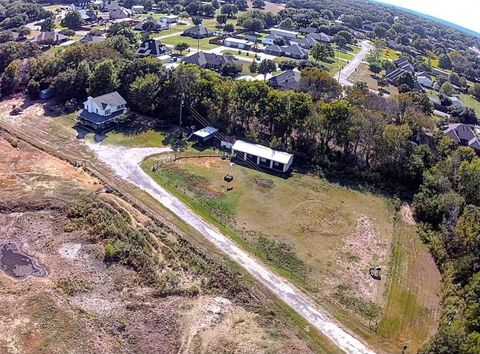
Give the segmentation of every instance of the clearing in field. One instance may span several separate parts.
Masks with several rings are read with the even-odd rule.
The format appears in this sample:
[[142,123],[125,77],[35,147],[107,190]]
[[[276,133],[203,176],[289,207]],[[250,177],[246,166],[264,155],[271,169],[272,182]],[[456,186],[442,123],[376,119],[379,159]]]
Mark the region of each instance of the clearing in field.
[[379,86],[374,74],[369,70],[369,66],[365,63],[361,63],[358,67],[356,71],[349,77],[349,81],[353,83],[358,82],[364,82],[367,84],[368,88],[376,91],[380,91],[393,96],[398,95],[398,90],[395,86],[391,85],[384,87]]

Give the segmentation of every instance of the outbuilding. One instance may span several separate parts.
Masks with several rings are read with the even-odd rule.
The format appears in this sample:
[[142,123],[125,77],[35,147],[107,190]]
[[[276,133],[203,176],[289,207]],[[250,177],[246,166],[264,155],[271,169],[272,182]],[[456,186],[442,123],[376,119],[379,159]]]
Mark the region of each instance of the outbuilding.
[[293,155],[285,152],[277,151],[261,145],[253,144],[240,140],[236,140],[231,149],[232,151],[232,158],[242,163],[252,166],[257,166],[261,168],[271,169],[273,171],[287,173],[290,169],[293,162]]
[[218,131],[218,129],[213,127],[208,126],[210,127],[206,127],[194,132],[192,135],[196,138],[197,141],[201,142],[205,142],[213,138]]
[[231,37],[224,39],[224,46],[234,48],[241,49],[250,50],[254,43],[244,39],[240,39]]

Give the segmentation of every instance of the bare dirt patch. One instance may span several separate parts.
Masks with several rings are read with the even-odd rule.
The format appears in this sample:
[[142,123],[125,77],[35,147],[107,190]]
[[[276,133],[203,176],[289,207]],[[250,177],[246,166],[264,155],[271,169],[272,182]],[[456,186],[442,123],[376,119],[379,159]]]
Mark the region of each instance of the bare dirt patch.
[[400,211],[401,219],[402,217],[402,222],[406,224],[407,225],[416,225],[416,223],[411,207],[408,203],[402,203]]

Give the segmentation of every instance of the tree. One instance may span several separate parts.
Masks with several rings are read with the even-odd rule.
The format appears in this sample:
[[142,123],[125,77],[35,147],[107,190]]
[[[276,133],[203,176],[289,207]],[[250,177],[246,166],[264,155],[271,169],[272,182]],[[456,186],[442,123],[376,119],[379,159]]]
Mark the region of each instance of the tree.
[[443,83],[440,89],[440,93],[441,93],[446,96],[451,97],[453,94],[453,87],[451,83],[447,81],[448,82]]
[[180,52],[180,55],[183,55],[183,51],[187,50],[189,48],[189,44],[184,42],[180,42],[182,43],[177,43],[174,48],[176,50]]
[[230,18],[234,17],[237,12],[238,14],[238,9],[236,5],[230,4],[227,3],[221,7],[221,14],[225,14],[226,16]]
[[112,24],[111,24],[107,31],[107,37],[111,37],[120,36],[125,37],[130,44],[135,45],[136,45],[137,41],[135,33],[127,22],[117,22]]
[[259,69],[259,66],[256,60],[253,60],[249,66],[249,71],[252,73],[257,73]]
[[383,67],[381,63],[377,62],[371,62],[369,65],[369,69],[375,74],[379,74],[383,69]]
[[20,74],[21,60],[18,59],[11,62],[5,69],[3,73],[0,78],[0,86],[2,95],[8,95],[17,91],[19,87],[20,83]]
[[374,32],[376,36],[376,37],[380,38],[384,38],[386,34],[387,30],[387,28],[380,24],[379,24],[374,28]]
[[73,10],[75,11],[69,11],[65,16],[61,22],[61,25],[68,28],[73,30],[77,30],[80,29],[83,24],[83,20],[81,15],[79,11],[77,10]]
[[263,9],[265,6],[265,1],[261,0],[253,0],[252,4],[254,8],[256,8]]
[[6,30],[8,31],[4,31],[0,32],[0,43],[4,43],[6,42],[13,41],[14,40],[14,36],[12,31]]
[[235,28],[233,24],[231,23],[227,23],[224,27],[224,31],[230,33],[231,33],[235,31]]
[[328,45],[322,44],[316,44],[311,48],[311,53],[314,59],[318,61],[326,61],[330,58],[334,57],[335,53],[332,47]]
[[220,25],[224,25],[227,21],[227,16],[224,14],[220,14],[216,16],[216,20]]
[[453,68],[453,66],[452,62],[450,58],[447,54],[441,54],[439,57],[439,67],[443,69],[447,69],[449,70]]
[[318,68],[307,68],[301,71],[300,89],[311,94],[315,100],[319,99],[330,100],[336,98],[338,98],[341,93],[342,89],[338,83],[329,73]]
[[89,95],[93,96],[97,96],[112,92],[118,89],[120,84],[117,71],[115,65],[111,59],[107,59],[97,64],[94,69],[90,77],[89,82]]
[[346,30],[342,30],[338,32],[337,35],[344,37],[346,41],[348,44],[352,44],[354,40],[354,36],[348,31]]
[[241,68],[233,63],[225,63],[222,67],[221,66],[220,73],[222,76],[229,77],[233,77],[237,76],[241,71]]
[[77,74],[76,70],[70,69],[66,69],[68,70],[60,72],[53,83],[53,87],[56,95],[60,101],[66,101],[72,98],[74,98],[77,92],[76,79]]
[[261,61],[259,66],[258,71],[260,74],[264,75],[264,81],[266,80],[266,76],[270,73],[276,71],[276,64],[272,60],[266,59]]
[[345,47],[347,44],[348,43],[346,39],[342,36],[338,34],[337,34],[333,36],[333,41],[340,47]]
[[130,95],[131,101],[140,112],[147,114],[151,114],[157,111],[158,107],[158,100],[159,93],[161,89],[161,84],[159,76],[151,73],[142,76],[138,76],[135,80],[130,86]]
[[412,91],[415,86],[415,82],[413,76],[409,72],[405,72],[401,74],[398,80],[398,83],[399,89],[401,85],[402,86],[406,89],[400,91],[404,92]]
[[480,101],[480,83],[475,83],[473,87],[473,89],[472,93],[475,97],[476,99]]
[[467,202],[473,204],[480,205],[480,158],[474,158],[471,162],[467,161],[463,161],[460,166],[458,173],[459,182],[459,190],[465,198]]
[[196,16],[194,17],[192,17],[192,21],[194,25],[198,25],[202,24],[203,19],[201,18],[203,17]]
[[247,19],[242,22],[242,26],[244,27],[246,31],[251,32],[256,32],[261,30],[265,28],[265,24],[261,19],[255,18],[250,18],[248,19]]

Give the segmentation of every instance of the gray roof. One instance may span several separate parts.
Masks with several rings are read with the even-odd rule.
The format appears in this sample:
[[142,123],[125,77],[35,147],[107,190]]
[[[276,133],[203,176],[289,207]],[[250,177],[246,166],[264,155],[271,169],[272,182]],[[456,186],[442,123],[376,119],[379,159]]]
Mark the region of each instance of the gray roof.
[[92,98],[95,103],[104,110],[108,105],[113,106],[126,105],[127,102],[126,102],[120,94],[116,91],[96,97]]
[[183,35],[188,36],[197,36],[204,37],[208,36],[213,35],[213,31],[200,24],[184,31],[183,34]]
[[281,54],[282,52],[282,47],[281,47],[277,45],[274,44],[270,45],[265,48],[267,50],[265,51],[270,51],[277,52]]
[[36,36],[34,41],[39,42],[52,42],[56,43],[68,40],[69,37],[66,36],[54,31],[51,31],[47,32],[42,32],[38,35]]
[[480,151],[480,141],[474,130],[471,126],[465,124],[459,123],[450,124],[444,129],[444,133],[449,135],[452,139],[458,143],[464,143],[469,146],[478,151]]
[[292,45],[284,47],[282,47],[282,51],[301,56],[308,56],[308,51],[305,49],[304,49],[297,44],[292,44]]
[[143,41],[141,45],[137,51],[136,54],[140,56],[158,56],[166,54],[171,53],[171,49],[162,44],[160,40],[156,39],[148,39],[144,41]]
[[101,42],[106,39],[104,38],[106,37],[96,36],[90,36],[88,35],[86,36],[79,41],[82,43],[96,43]]
[[203,52],[201,51],[187,57],[182,61],[186,64],[195,64],[204,67],[208,66],[220,69],[225,63],[232,63],[234,64],[238,61],[233,57],[229,56]]
[[312,38],[318,41],[330,43],[332,41],[332,37],[325,33],[321,32],[322,33],[310,33],[305,36],[311,38]]
[[301,74],[299,70],[294,69],[292,70],[288,70],[269,79],[268,82],[269,85],[275,88],[291,89],[294,90],[298,89],[301,77]]
[[104,123],[110,121],[119,116],[125,113],[125,110],[121,110],[113,113],[107,116],[103,116],[95,113],[89,112],[87,110],[83,109],[77,114],[82,118],[85,119],[85,120],[94,124],[99,124]]

